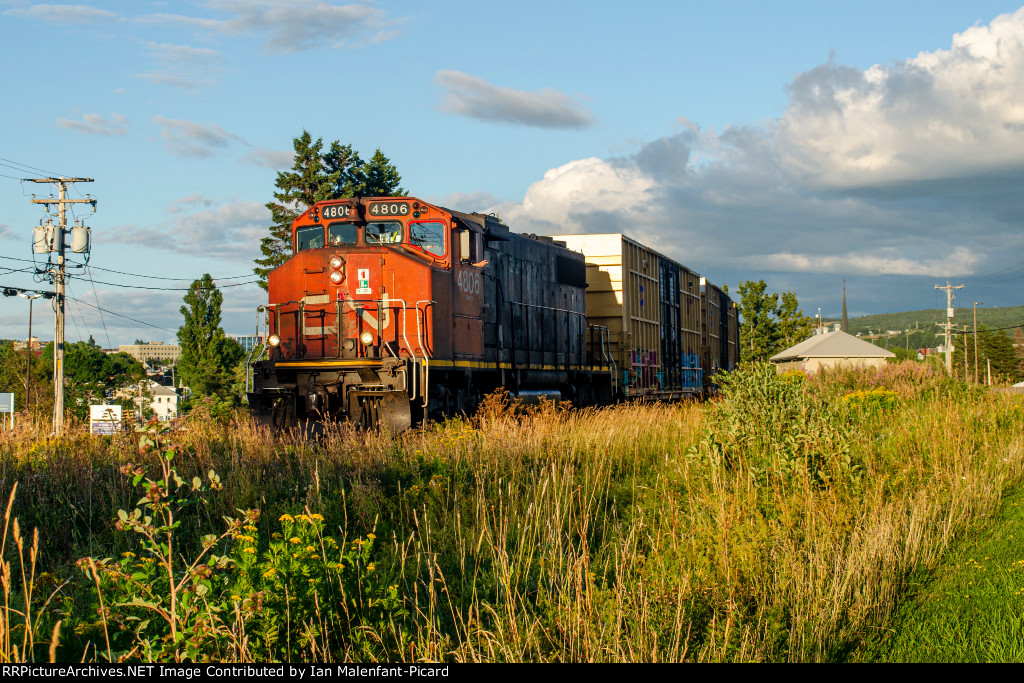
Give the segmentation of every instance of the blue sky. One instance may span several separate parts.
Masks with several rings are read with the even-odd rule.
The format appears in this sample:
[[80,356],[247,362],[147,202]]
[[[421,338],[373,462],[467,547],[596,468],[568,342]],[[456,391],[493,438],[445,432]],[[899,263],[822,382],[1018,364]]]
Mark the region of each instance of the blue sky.
[[[853,314],[945,307],[934,284],[966,282],[960,300],[1019,306],[1024,262],[1024,200],[1024,10],[1012,2],[789,3],[585,2],[329,2],[318,0],[213,0],[197,2],[118,2],[69,5],[0,0],[0,125],[0,284],[44,288],[21,270],[29,265],[31,229],[44,213],[27,195],[50,192],[17,180],[45,172],[96,178],[74,189],[100,199],[95,215],[79,210],[93,230],[92,276],[72,279],[68,339],[94,337],[104,347],[143,338],[173,342],[182,292],[141,287],[181,287],[208,271],[226,285],[246,282],[267,226],[275,173],[290,166],[291,139],[303,132],[351,144],[367,158],[379,147],[398,167],[409,192],[460,210],[499,211],[513,230],[548,234],[623,230],[722,284],[764,278],[772,290],[794,290],[806,313],[838,314],[845,279]],[[262,290],[245,285],[225,287],[225,328],[234,334],[254,331]],[[28,310],[24,299],[0,299],[0,337],[24,337]],[[36,315],[34,333],[52,339],[49,316]]]

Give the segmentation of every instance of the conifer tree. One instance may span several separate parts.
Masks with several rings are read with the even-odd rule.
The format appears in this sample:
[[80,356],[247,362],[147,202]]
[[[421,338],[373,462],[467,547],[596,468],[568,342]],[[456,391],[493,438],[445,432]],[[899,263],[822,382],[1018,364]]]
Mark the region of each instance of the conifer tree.
[[365,164],[362,170],[363,182],[361,196],[374,197],[393,197],[406,196],[407,192],[400,187],[401,177],[394,165],[378,148],[370,161]]
[[257,265],[254,271],[261,279],[260,286],[267,290],[267,275],[279,266],[292,254],[291,222],[315,202],[332,198],[341,175],[340,171],[328,172],[324,159],[321,155],[323,140],[319,137],[314,143],[309,132],[304,130],[301,136],[294,139],[293,143],[295,154],[293,166],[289,172],[278,172],[276,183],[278,191],[274,193],[274,201],[266,204],[272,215],[273,224],[270,228],[270,236],[261,240],[261,248],[264,258],[254,260]]
[[364,162],[351,145],[343,145],[338,141],[332,142],[325,153],[323,138],[312,139],[310,132],[305,131],[292,141],[295,152],[293,168],[289,171],[278,173],[275,185],[274,201],[265,204],[271,213],[273,222],[269,229],[271,235],[260,240],[263,258],[255,259],[254,273],[261,277],[260,286],[267,290],[269,273],[285,262],[292,254],[291,222],[315,203],[324,200],[362,196],[404,196],[408,193],[400,187],[401,177],[396,168],[378,147],[370,162]]

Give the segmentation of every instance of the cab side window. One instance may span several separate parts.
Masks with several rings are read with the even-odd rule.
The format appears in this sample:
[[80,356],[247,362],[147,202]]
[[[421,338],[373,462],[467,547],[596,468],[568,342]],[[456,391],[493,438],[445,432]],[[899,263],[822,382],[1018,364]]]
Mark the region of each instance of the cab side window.
[[438,257],[444,256],[446,252],[445,240],[446,228],[445,223],[437,221],[424,221],[420,222],[410,222],[409,227],[409,245],[416,247],[433,256]]
[[303,228],[296,231],[296,252],[302,251],[308,249],[322,248],[324,245],[324,231],[322,226],[312,226]]

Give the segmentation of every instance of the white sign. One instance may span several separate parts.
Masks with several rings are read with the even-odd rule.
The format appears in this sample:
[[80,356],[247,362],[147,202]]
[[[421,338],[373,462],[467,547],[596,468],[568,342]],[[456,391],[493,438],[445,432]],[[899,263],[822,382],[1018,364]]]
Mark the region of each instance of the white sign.
[[90,432],[93,434],[112,434],[121,430],[122,411],[122,407],[118,405],[90,405]]
[[372,292],[369,283],[369,269],[357,269],[357,275],[358,287],[356,293],[359,295],[371,294]]
[[12,393],[0,393],[0,413],[13,413],[14,409],[15,395]]

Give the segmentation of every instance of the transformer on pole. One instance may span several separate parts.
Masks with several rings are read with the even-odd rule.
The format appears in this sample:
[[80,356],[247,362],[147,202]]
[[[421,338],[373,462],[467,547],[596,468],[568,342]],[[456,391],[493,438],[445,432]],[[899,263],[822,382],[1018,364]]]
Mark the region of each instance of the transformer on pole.
[[64,234],[71,232],[71,247],[73,253],[89,253],[89,230],[84,224],[77,221],[72,230],[67,230],[66,206],[70,204],[91,204],[94,212],[97,200],[88,195],[81,199],[67,199],[67,188],[75,182],[94,182],[89,178],[61,178],[24,179],[28,182],[57,184],[58,188],[58,198],[37,199],[34,195],[31,202],[45,205],[48,211],[51,204],[56,204],[58,208],[58,224],[53,226],[52,217],[33,231],[33,253],[57,253],[56,263],[48,261],[45,273],[55,287],[56,295],[54,301],[55,318],[54,381],[55,400],[53,422],[54,433],[61,433],[63,426],[64,400],[64,363],[65,289],[66,272],[65,251],[68,245]]

